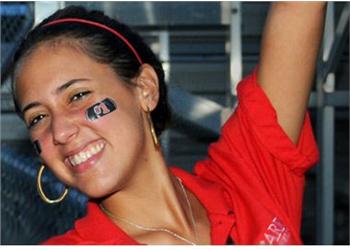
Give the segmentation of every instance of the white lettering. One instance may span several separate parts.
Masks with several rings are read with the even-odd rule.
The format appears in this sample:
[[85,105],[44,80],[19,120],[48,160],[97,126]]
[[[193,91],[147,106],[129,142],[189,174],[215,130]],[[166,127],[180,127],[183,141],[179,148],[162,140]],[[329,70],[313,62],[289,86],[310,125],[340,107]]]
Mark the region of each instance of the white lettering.
[[271,245],[274,244],[287,244],[290,237],[290,233],[286,227],[284,225],[281,220],[276,217],[272,220],[272,223],[268,225],[268,226],[264,235],[265,240],[260,241],[260,244],[264,244],[267,243]]

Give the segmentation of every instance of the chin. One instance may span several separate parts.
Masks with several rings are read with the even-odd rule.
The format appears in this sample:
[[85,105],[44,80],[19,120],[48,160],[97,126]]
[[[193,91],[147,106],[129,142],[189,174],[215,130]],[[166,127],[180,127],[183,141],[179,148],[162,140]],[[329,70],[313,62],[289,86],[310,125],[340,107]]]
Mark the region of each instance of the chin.
[[87,196],[91,199],[101,199],[105,197],[110,195],[110,193],[102,191],[101,189],[101,191],[95,190],[78,190]]
[[89,198],[94,199],[101,199],[109,196],[117,192],[118,189],[114,188],[116,187],[110,188],[109,189],[106,185],[100,184],[102,185],[95,184],[97,185],[92,185],[84,186],[84,188],[78,188],[80,192],[81,192],[89,197]]

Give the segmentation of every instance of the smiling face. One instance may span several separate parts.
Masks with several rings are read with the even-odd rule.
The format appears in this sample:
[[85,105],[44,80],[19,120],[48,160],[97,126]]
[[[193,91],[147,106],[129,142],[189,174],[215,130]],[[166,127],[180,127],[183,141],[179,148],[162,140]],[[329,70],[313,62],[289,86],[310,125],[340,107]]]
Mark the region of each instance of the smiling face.
[[[15,93],[18,104],[23,113],[25,121],[29,129],[32,140],[40,142],[42,160],[61,181],[68,185],[76,188],[91,197],[102,197],[116,191],[130,180],[139,167],[149,142],[146,130],[143,99],[139,87],[133,86],[122,81],[108,65],[99,64],[78,50],[69,46],[50,46],[50,44],[45,44],[37,48],[25,59],[20,67],[16,78]],[[87,119],[86,113],[89,108],[101,102],[107,98],[116,105],[116,109],[94,120]]]

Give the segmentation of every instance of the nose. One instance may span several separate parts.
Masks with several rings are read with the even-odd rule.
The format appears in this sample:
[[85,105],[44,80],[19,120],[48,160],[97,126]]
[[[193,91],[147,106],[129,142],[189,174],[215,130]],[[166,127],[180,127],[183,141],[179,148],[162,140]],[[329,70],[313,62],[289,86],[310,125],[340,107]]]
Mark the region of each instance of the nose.
[[69,142],[75,138],[78,133],[79,129],[79,127],[73,119],[68,115],[57,115],[53,116],[52,120],[51,129],[52,127],[53,140],[55,145],[60,144],[65,144]]

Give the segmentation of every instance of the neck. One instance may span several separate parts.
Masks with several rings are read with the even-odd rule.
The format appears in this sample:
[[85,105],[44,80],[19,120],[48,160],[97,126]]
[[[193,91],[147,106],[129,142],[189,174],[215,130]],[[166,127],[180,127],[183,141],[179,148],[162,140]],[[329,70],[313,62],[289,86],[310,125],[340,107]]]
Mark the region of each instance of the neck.
[[166,165],[163,157],[161,151],[151,150],[148,158],[140,160],[142,163],[128,183],[119,191],[113,194],[102,201],[102,205],[111,213],[119,217],[127,219],[140,225],[158,228],[166,228],[174,231],[181,232],[186,235],[193,235],[193,224],[186,197],[179,182]]

